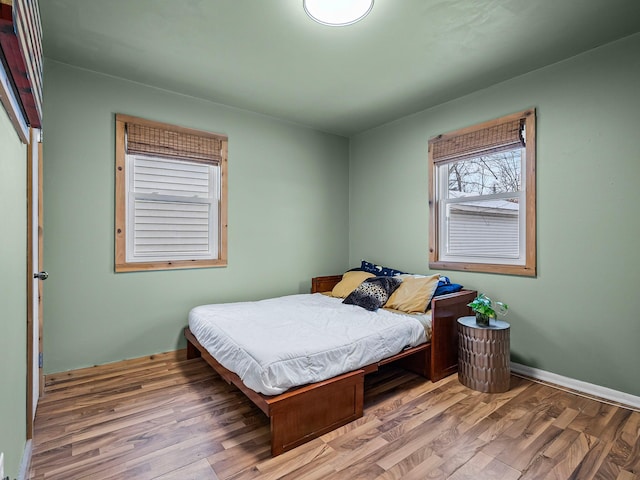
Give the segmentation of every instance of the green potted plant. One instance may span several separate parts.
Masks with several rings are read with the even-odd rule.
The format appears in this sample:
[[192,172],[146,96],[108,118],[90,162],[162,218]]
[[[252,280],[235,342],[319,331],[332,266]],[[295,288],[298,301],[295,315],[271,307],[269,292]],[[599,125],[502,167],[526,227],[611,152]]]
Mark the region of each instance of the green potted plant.
[[507,313],[508,305],[502,302],[493,302],[489,297],[482,293],[480,293],[468,306],[475,312],[477,325],[488,326],[491,318],[495,319],[497,317],[496,310],[498,314],[505,316]]

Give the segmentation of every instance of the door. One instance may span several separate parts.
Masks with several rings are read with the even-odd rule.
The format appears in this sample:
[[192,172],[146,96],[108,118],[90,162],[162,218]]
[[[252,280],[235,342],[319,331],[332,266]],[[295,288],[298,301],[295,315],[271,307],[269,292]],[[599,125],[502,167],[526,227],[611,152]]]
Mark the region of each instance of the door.
[[36,412],[37,404],[44,387],[41,358],[42,346],[42,282],[48,275],[43,270],[43,237],[42,208],[43,204],[42,185],[42,144],[40,140],[40,130],[31,128],[27,154],[27,183],[28,201],[27,214],[28,218],[27,229],[28,254],[27,259],[27,294],[28,298],[27,311],[27,439],[33,439],[33,422]]

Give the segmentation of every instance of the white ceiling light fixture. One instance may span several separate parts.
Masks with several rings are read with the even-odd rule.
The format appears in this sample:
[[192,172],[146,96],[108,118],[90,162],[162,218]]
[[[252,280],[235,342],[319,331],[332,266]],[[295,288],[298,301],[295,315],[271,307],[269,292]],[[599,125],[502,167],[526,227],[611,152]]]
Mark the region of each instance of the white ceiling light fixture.
[[306,12],[312,19],[319,23],[330,26],[346,26],[358,22],[368,15],[373,7],[374,0],[303,0],[303,5]]

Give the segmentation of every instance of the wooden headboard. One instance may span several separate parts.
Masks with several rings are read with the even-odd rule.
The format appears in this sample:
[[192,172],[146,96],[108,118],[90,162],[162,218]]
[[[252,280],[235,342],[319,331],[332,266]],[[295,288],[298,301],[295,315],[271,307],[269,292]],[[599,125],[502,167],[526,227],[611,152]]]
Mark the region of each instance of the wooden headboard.
[[343,275],[335,275],[331,276],[324,276],[316,277],[312,278],[311,293],[328,292],[332,290],[335,285],[341,281]]

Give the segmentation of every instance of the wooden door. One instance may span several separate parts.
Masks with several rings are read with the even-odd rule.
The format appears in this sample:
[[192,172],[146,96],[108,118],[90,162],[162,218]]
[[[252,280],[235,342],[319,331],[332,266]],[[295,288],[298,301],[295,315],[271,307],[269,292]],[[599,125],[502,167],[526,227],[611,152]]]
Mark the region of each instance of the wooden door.
[[40,140],[40,129],[31,129],[27,153],[27,190],[28,194],[27,221],[28,263],[27,268],[27,294],[28,298],[27,309],[27,439],[33,439],[33,421],[35,417],[37,405],[44,388],[41,357],[42,349],[42,323],[43,319],[42,298],[42,282],[48,276],[43,270],[43,228],[42,217],[43,203],[42,172],[43,168],[42,159],[42,144]]

